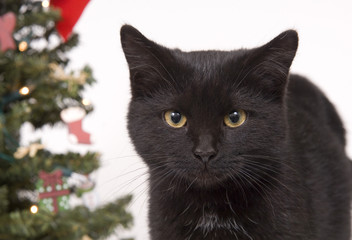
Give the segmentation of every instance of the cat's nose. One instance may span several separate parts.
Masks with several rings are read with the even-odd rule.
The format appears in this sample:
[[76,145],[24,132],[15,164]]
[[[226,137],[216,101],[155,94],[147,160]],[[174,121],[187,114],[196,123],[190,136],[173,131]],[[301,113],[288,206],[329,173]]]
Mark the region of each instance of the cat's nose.
[[208,162],[216,156],[217,152],[214,150],[210,150],[208,151],[194,151],[194,154],[196,158],[200,160],[204,163],[207,163]]
[[213,137],[210,135],[203,135],[199,137],[199,140],[196,145],[193,151],[195,157],[200,160],[204,163],[206,163],[208,162],[216,156],[218,151],[214,145]]

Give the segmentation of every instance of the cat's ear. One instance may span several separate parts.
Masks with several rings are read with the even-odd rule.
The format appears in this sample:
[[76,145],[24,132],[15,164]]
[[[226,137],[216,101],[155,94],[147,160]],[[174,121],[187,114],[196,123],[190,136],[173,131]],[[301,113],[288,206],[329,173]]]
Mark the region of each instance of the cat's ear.
[[251,80],[252,83],[263,92],[263,91],[274,98],[280,99],[283,97],[287,83],[289,72],[289,70],[296,53],[298,45],[298,35],[296,31],[292,30],[289,30],[282,33],[268,43],[261,47],[251,50],[247,56],[245,65],[248,66],[245,72]]
[[158,91],[158,89],[169,84],[172,77],[167,69],[168,62],[170,62],[173,57],[168,49],[155,43],[144,36],[135,28],[129,25],[124,25],[121,29],[120,34],[122,47],[129,67],[130,73],[132,96],[136,98],[140,97],[149,96]]

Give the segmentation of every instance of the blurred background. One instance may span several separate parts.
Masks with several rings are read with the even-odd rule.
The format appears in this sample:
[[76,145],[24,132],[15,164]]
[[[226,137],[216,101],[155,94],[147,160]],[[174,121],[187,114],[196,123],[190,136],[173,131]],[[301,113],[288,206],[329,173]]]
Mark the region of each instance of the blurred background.
[[[77,69],[86,64],[91,66],[97,83],[84,92],[84,97],[90,100],[95,110],[86,116],[83,122],[83,130],[89,132],[94,138],[94,143],[90,145],[72,144],[68,139],[67,126],[59,125],[53,128],[47,127],[34,132],[29,126],[25,130],[26,134],[21,141],[25,143],[42,136],[42,143],[54,153],[73,151],[84,153],[88,151],[97,151],[101,153],[101,167],[94,174],[96,186],[93,192],[92,205],[97,206],[111,201],[117,196],[122,196],[129,193],[133,194],[133,199],[128,209],[133,213],[134,225],[131,230],[119,232],[119,237],[133,237],[137,240],[148,240],[147,216],[148,198],[147,168],[136,154],[126,131],[126,117],[130,96],[128,68],[120,44],[119,29],[124,24],[131,24],[142,32],[146,37],[168,47],[177,48],[188,51],[193,50],[213,49],[230,50],[240,48],[250,48],[264,44],[283,31],[291,28],[298,31],[300,39],[298,52],[292,66],[292,72],[306,76],[324,91],[337,108],[345,124],[348,139],[347,152],[352,157],[352,113],[351,109],[352,97],[351,71],[352,67],[352,2],[348,0],[297,0],[293,1],[255,0],[221,0],[217,1],[201,0],[186,1],[142,0],[117,1],[113,0],[90,0],[74,29],[80,36],[80,44],[69,53],[71,60],[68,69]],[[110,239],[119,239],[116,235]]]

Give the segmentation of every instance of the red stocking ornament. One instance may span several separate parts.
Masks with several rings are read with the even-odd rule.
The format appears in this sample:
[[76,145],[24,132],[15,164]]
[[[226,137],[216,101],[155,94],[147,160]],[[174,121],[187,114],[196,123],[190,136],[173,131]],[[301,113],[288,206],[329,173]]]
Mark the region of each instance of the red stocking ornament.
[[64,109],[61,113],[60,115],[62,120],[68,125],[69,131],[69,137],[72,142],[77,143],[86,144],[90,144],[92,143],[91,138],[91,134],[90,134],[86,132],[82,129],[82,121],[86,114],[85,110],[79,107],[69,107],[71,108]]

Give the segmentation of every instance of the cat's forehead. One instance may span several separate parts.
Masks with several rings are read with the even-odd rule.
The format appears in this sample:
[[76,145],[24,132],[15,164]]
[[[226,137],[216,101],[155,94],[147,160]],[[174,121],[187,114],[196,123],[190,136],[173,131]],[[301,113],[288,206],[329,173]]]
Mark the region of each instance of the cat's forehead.
[[197,86],[195,83],[188,88],[180,94],[175,97],[174,101],[176,105],[175,107],[182,111],[191,115],[196,115],[204,117],[209,116],[214,116],[218,114],[223,114],[231,110],[232,106],[236,105],[236,100],[230,92],[226,92],[224,88],[208,88],[204,86]]
[[193,51],[189,52],[177,51],[174,52],[176,56],[177,60],[181,61],[188,66],[199,73],[205,73],[209,72],[218,73],[225,68],[229,67],[230,64],[232,67],[236,67],[236,62],[240,62],[241,57],[244,55],[245,51],[241,50],[231,51],[225,51],[209,50],[207,51]]
[[199,51],[195,52],[182,52],[178,54],[181,59],[182,67],[178,68],[178,73],[181,77],[177,80],[181,82],[183,92],[188,96],[203,98],[207,99],[211,98],[218,99],[221,97],[231,97],[236,89],[236,83],[238,75],[238,71],[237,71],[239,64],[233,56],[238,54],[234,52],[214,51]]
[[217,90],[226,89],[234,84],[238,75],[239,71],[243,67],[242,61],[243,55],[243,51],[217,51],[212,50],[208,51],[177,52],[176,58],[181,64],[180,70],[186,72],[186,82],[187,86],[192,85],[196,85],[197,88],[217,88]]
[[235,87],[236,73],[235,68],[230,66],[234,61],[230,62],[229,53],[225,52],[211,51],[204,51],[198,52],[179,53],[182,60],[183,66],[178,69],[179,79],[175,80],[181,82],[181,88],[176,95],[176,103],[189,111],[204,111],[219,112],[228,111],[236,102],[237,96],[236,85]]

